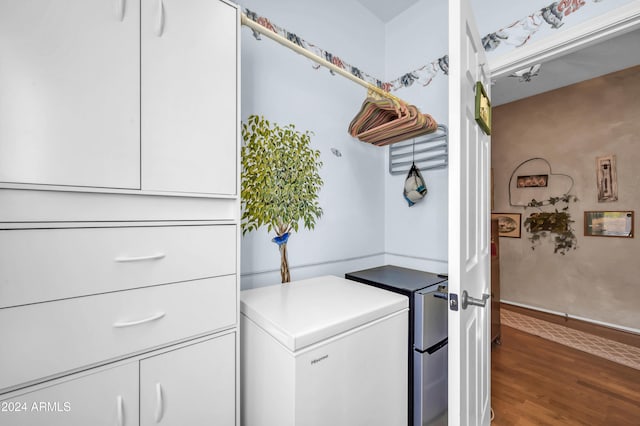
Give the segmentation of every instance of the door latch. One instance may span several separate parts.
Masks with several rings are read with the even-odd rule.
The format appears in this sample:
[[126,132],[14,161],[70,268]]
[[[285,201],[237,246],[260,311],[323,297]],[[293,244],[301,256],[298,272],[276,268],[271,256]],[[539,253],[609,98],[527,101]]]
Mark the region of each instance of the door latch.
[[454,311],[458,311],[458,295],[454,293],[449,293],[449,305],[451,310]]

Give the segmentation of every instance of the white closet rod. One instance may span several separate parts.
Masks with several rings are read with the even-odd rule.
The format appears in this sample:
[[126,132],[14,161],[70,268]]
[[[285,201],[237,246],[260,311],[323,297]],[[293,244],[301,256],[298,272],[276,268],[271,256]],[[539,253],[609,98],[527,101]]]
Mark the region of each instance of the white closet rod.
[[266,28],[247,17],[245,13],[241,13],[241,24],[246,26],[262,34],[284,46],[302,55],[356,83],[378,94],[387,98],[403,104],[408,104],[399,98],[383,90],[376,86],[365,81],[324,59],[308,51],[300,46],[281,36],[273,31]]

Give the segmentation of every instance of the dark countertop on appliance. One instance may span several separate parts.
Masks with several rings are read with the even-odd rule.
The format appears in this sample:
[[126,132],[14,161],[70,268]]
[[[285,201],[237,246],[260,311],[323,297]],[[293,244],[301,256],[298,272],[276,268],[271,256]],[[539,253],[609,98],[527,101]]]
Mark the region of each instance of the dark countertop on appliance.
[[345,278],[373,285],[381,285],[390,289],[394,289],[403,293],[411,293],[424,288],[447,280],[447,278],[433,273],[406,268],[390,265],[382,266],[358,271],[346,273]]

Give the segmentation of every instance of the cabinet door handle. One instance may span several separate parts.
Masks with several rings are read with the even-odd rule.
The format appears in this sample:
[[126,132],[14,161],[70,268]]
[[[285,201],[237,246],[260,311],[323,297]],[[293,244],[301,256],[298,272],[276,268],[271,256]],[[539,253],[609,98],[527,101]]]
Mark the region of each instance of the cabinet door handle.
[[117,426],[124,426],[124,413],[123,398],[120,394],[117,397]]
[[117,262],[121,263],[128,262],[135,262],[149,260],[156,260],[164,258],[166,255],[163,253],[157,253],[157,254],[135,257],[118,257],[114,258],[114,261]]
[[158,21],[157,36],[160,37],[164,34],[165,19],[164,0],[159,0],[159,8]]
[[116,0],[116,11],[118,19],[122,22],[124,20],[126,7],[126,0]]
[[160,423],[163,417],[164,413],[164,409],[163,392],[162,386],[159,382],[156,385],[156,410],[155,417],[156,423]]
[[113,328],[122,328],[134,326],[143,324],[158,320],[164,317],[167,314],[164,312],[160,312],[149,317],[140,320],[125,322],[117,322],[113,324]]

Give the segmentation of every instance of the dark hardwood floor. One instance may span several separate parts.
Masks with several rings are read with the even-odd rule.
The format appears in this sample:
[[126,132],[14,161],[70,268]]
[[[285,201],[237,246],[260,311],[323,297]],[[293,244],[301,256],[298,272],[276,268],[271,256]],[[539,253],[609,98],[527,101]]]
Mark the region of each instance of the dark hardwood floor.
[[502,330],[502,344],[492,348],[492,405],[495,416],[492,425],[584,425],[595,426],[640,425],[640,370],[633,369],[503,325]]

